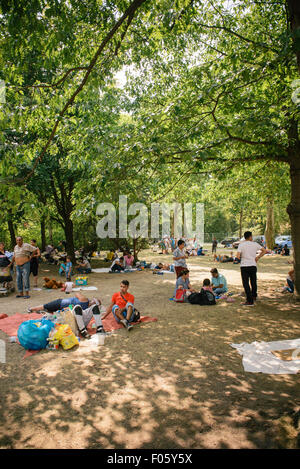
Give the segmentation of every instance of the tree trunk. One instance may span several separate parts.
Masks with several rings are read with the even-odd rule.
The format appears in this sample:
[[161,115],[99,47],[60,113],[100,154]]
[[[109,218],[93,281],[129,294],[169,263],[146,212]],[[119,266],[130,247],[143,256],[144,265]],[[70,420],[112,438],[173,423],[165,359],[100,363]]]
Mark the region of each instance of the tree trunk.
[[68,218],[69,219],[64,220],[64,229],[66,240],[66,246],[67,254],[70,256],[73,263],[75,262],[75,257],[74,240],[74,236],[73,232],[74,232],[72,219]]
[[134,254],[133,252],[134,258],[134,262],[137,262],[138,260],[137,244],[137,239],[134,238],[133,241],[133,246]]
[[42,216],[40,224],[41,232],[41,252],[44,252],[46,248],[46,231],[45,216]]
[[10,248],[13,250],[16,245],[16,238],[14,228],[14,226],[9,212],[9,217],[7,221],[8,225],[8,227],[10,235],[11,242],[10,243]]
[[292,34],[297,61],[299,74],[300,72],[300,54],[299,41],[300,19],[300,4],[299,0],[287,0],[288,9],[289,13],[289,21],[292,33]]
[[49,239],[52,246],[53,244],[53,239],[52,224],[50,219],[49,222],[48,229],[49,235]]
[[297,164],[291,164],[290,168],[291,184],[291,201],[287,208],[287,211],[289,215],[291,224],[291,231],[293,247],[294,262],[295,276],[295,291],[294,295],[297,300],[300,301],[300,235],[299,237],[300,229],[300,160]]
[[266,247],[269,249],[273,249],[273,248],[275,244],[275,231],[274,226],[275,228],[274,219],[274,202],[273,197],[269,197],[267,203],[267,217],[266,222],[265,235]]
[[239,237],[241,240],[242,236],[242,231],[243,215],[243,209],[242,207],[240,211],[239,226]]

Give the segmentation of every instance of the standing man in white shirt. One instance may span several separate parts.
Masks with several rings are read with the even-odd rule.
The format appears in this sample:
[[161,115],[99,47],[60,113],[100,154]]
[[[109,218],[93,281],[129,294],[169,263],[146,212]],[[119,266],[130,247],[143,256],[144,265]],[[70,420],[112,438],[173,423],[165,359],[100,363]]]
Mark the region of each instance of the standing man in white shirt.
[[[237,258],[241,260],[241,273],[242,281],[246,296],[246,301],[242,306],[253,306],[256,300],[257,296],[257,261],[268,251],[257,243],[253,241],[252,232],[248,231],[244,233],[245,241],[242,241],[239,245],[237,254]],[[260,251],[258,255],[258,251]]]

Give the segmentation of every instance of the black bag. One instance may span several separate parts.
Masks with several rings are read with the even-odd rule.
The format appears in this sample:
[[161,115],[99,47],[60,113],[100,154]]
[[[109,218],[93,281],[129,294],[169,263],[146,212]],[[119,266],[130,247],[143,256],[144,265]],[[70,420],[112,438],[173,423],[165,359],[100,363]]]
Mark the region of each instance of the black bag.
[[201,289],[202,290],[198,293],[192,293],[192,294],[188,296],[188,301],[192,304],[198,304],[203,306],[206,305],[215,305],[216,303],[215,297],[213,293],[207,290]]

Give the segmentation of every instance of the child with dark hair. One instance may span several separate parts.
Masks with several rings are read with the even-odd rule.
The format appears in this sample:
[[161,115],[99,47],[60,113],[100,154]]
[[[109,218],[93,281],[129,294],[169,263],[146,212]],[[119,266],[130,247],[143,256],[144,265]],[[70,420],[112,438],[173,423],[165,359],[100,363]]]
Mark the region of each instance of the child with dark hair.
[[111,312],[117,322],[117,323],[121,323],[129,332],[133,327],[131,323],[137,321],[137,315],[134,304],[134,296],[128,292],[129,286],[129,280],[123,280],[120,285],[120,291],[114,294],[112,297],[111,303],[107,309],[105,314],[102,319],[106,318]]
[[71,257],[69,256],[67,256],[66,261],[66,271],[65,269],[66,277],[67,281],[71,281],[72,270],[72,266]]
[[213,293],[213,290],[211,284],[210,279],[204,279],[203,282],[203,290],[207,290]]

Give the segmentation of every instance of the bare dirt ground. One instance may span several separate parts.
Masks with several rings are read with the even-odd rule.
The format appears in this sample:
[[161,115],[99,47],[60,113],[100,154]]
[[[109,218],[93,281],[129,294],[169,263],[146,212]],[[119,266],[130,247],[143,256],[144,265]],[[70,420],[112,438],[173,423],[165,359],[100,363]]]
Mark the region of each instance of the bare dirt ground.
[[[284,283],[289,267],[286,259],[279,256],[262,258],[259,263],[258,284],[259,302],[252,308],[242,307],[240,270],[238,265],[213,263],[211,256],[189,258],[191,285],[200,287],[204,278],[210,278],[209,269],[215,265],[227,278],[230,291],[235,292],[233,304],[220,299],[217,306],[203,307],[169,301],[174,289],[175,275],[156,276],[149,271],[135,272],[126,275],[93,273],[89,277],[89,285],[95,285],[104,305],[108,305],[112,294],[119,289],[120,279],[127,278],[130,282],[130,291],[136,296],[136,304],[142,314],[157,317],[158,321],[135,326],[132,331],[121,330],[106,338],[105,345],[94,348],[80,346],[68,351],[43,351],[24,360],[24,349],[16,343],[9,343],[7,335],[0,331],[0,339],[6,340],[6,364],[0,364],[1,395],[0,414],[0,448],[229,448],[273,448],[293,446],[288,439],[284,441],[278,439],[276,420],[300,407],[299,375],[272,375],[247,373],[243,369],[241,356],[229,344],[234,343],[300,338],[299,307],[290,302],[290,297],[276,292]],[[27,308],[63,296],[62,291],[32,291],[30,300],[17,299],[14,294],[0,300],[0,313],[25,312]],[[146,251],[140,255],[140,259],[172,262],[172,257]],[[58,277],[57,268],[41,264],[40,276]]]

